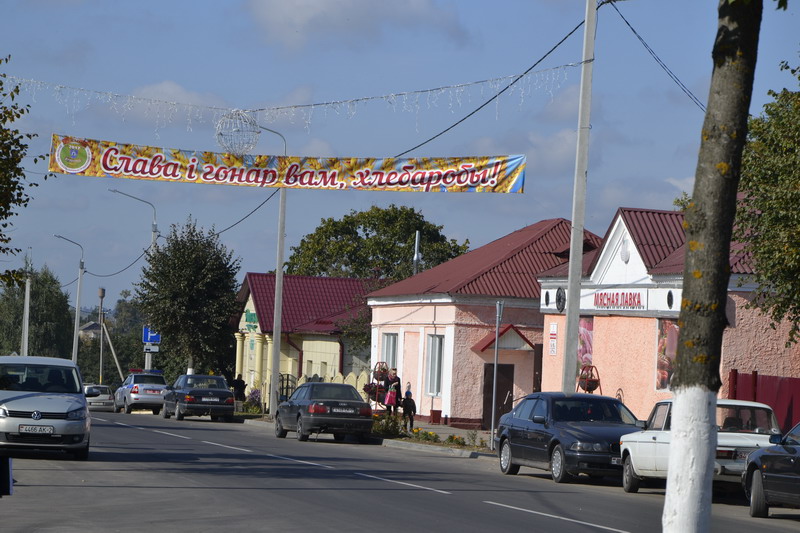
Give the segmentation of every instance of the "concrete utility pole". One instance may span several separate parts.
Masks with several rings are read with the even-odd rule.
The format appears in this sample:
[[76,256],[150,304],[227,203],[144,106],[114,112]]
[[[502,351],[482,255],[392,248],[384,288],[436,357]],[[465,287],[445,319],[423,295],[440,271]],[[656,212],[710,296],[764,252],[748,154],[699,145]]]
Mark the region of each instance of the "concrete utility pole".
[[72,354],[72,362],[77,363],[78,344],[80,321],[80,297],[83,274],[85,270],[84,265],[84,248],[78,243],[60,235],[54,234],[55,237],[71,243],[79,247],[81,251],[81,256],[79,264],[79,268],[78,283],[76,292],[75,315],[74,332]]
[[584,230],[586,187],[588,164],[591,94],[596,24],[596,0],[587,0],[584,27],[583,61],[582,66],[575,170],[572,215],[572,227],[568,268],[568,285],[566,305],[567,322],[566,326],[562,383],[562,392],[574,392],[576,385],[578,337],[578,329],[580,317],[580,300],[582,269]]

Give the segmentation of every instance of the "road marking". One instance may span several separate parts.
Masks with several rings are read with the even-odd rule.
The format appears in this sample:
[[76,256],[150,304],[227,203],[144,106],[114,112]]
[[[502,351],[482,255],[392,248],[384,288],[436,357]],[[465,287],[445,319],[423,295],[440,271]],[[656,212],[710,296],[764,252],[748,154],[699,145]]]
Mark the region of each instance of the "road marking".
[[241,448],[231,446],[213,442],[207,441],[200,441],[204,443],[211,445],[245,452],[252,453],[252,450]]
[[335,467],[318,463],[309,462],[309,461],[300,460],[288,457],[280,456],[272,454],[265,454],[266,456],[284,460],[294,462],[315,466],[321,467],[329,469],[334,469]]
[[600,525],[556,515],[545,513],[499,503],[488,501],[484,501],[483,503],[497,506],[528,513],[547,517],[570,522],[588,526],[603,530],[616,532],[619,533],[630,533],[627,531],[608,527]]
[[119,422],[114,422],[114,424],[119,425],[125,427],[136,429],[143,430],[144,428],[136,426],[123,423]]
[[354,473],[357,475],[365,477],[383,481],[407,486],[420,489],[436,492],[442,494],[452,494],[449,492],[440,490],[432,488],[400,481],[392,480],[362,473]]
[[175,437],[184,439],[188,440],[192,440],[192,438],[190,437],[172,433],[164,431],[157,430],[153,430],[153,432]]

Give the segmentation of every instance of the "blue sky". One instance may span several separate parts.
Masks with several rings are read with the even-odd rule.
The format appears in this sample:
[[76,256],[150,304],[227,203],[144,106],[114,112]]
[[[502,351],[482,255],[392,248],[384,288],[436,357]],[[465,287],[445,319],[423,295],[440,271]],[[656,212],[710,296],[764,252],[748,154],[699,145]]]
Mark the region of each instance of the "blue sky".
[[[273,0],[104,2],[97,0],[6,0],[0,20],[0,55],[12,55],[4,73],[21,80],[21,101],[33,109],[16,127],[39,135],[29,154],[47,153],[51,133],[180,149],[222,151],[214,137],[215,121],[225,109],[260,109],[258,121],[286,136],[289,155],[391,157],[409,149],[457,122],[534,64],[582,21],[584,0],[395,0]],[[391,203],[415,207],[448,236],[477,247],[544,218],[571,217],[583,28],[580,28],[511,90],[451,131],[412,152],[407,156],[527,155],[525,192],[521,194],[461,194],[291,190],[287,195],[286,255],[324,219]],[[107,306],[139,279],[143,260],[119,274],[148,246],[153,213],[150,206],[108,191],[113,188],[154,203],[161,234],[193,217],[202,228],[228,228],[264,201],[273,190],[58,175],[44,182],[45,165],[26,160],[33,201],[13,220],[12,245],[30,252],[37,269],[46,264],[59,277],[74,302],[79,248],[52,236],[56,232],[83,245],[86,268],[81,297],[82,307],[98,305],[97,288],[105,286]],[[656,63],[611,5],[599,10],[595,55],[585,227],[602,236],[618,207],[672,208],[672,200],[692,187],[703,114]],[[718,3],[711,0],[631,0],[617,3],[617,9],[676,76],[705,104],[707,98]],[[766,0],[751,113],[760,113],[770,89],[797,88],[796,80],[778,68],[782,60],[799,65],[798,2],[789,2],[789,11],[775,11],[775,1]],[[242,273],[275,269],[277,195],[254,214],[220,235],[221,242],[242,259]],[[280,138],[264,133],[253,153],[283,154]],[[1,258],[4,267],[22,266],[21,256]]]

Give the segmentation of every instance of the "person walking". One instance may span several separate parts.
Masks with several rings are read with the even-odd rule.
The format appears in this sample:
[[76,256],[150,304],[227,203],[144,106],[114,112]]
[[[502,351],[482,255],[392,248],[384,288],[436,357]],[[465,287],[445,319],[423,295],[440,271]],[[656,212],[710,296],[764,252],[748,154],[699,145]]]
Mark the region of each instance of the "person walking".
[[397,374],[397,369],[395,368],[390,369],[384,382],[384,386],[386,391],[386,396],[384,402],[388,414],[398,414],[398,408],[401,403],[401,381]]
[[236,379],[235,379],[230,383],[233,389],[235,401],[245,401],[245,390],[247,385],[242,378],[242,374],[238,374]]

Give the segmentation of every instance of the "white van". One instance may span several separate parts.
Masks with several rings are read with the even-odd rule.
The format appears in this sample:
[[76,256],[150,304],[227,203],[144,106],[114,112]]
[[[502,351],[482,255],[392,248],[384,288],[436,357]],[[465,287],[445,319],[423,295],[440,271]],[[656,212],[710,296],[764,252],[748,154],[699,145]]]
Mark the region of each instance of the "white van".
[[71,360],[49,357],[23,356],[0,356],[0,450],[25,449],[61,450],[72,453],[77,460],[88,460],[90,440],[90,418],[85,397],[97,396],[98,391],[88,390],[85,395],[79,368]]

